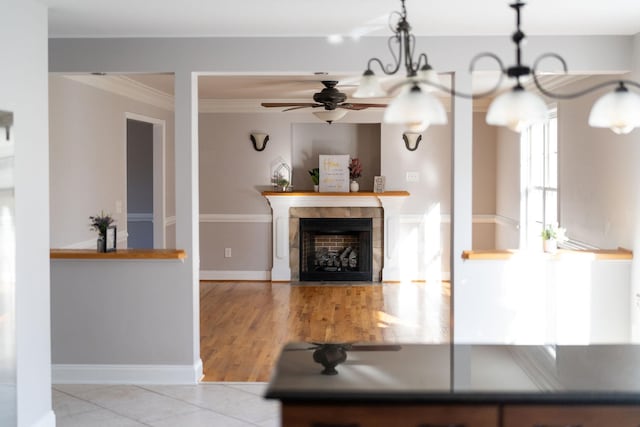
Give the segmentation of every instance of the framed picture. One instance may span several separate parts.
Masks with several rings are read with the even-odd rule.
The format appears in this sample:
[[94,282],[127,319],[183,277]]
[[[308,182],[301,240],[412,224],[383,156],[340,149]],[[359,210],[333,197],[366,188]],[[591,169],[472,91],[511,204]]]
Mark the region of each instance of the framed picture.
[[106,230],[106,237],[105,235],[106,240],[105,245],[106,243],[106,252],[111,252],[116,251],[117,233],[116,226],[111,225],[113,226],[109,226]]
[[383,193],[385,190],[385,177],[383,176],[375,176],[374,179],[374,192],[377,193]]
[[349,192],[349,169],[350,155],[319,155],[319,168],[320,172],[319,189],[320,192]]

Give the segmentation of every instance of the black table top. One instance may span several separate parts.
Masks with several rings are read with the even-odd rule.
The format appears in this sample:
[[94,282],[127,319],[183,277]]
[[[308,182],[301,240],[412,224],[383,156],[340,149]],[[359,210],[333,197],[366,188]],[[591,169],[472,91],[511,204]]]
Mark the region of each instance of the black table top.
[[[640,345],[535,346],[422,344],[327,344],[291,343],[284,347],[266,393],[266,397],[284,401],[347,402],[365,401],[455,403],[547,403],[640,404]],[[335,367],[329,366],[341,360]]]

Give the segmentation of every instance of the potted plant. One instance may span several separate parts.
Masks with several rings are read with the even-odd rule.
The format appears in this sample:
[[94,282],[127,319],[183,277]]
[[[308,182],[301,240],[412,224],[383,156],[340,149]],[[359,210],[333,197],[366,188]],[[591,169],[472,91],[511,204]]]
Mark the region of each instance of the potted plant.
[[281,177],[277,179],[277,185],[282,192],[286,192],[289,185],[289,181],[285,178],[283,177]]
[[568,240],[566,236],[566,228],[559,227],[557,223],[552,224],[547,224],[544,228],[541,234],[543,241],[543,248],[544,252],[551,253],[555,253],[557,250],[557,245]]
[[362,164],[358,158],[353,158],[349,164],[350,184],[350,191],[355,192],[359,191],[359,184],[356,180],[362,175]]
[[320,173],[319,168],[313,168],[308,171],[308,172],[311,177],[314,187],[314,192],[318,192],[319,190],[319,183]]
[[106,236],[107,230],[110,225],[114,223],[114,219],[112,218],[110,214],[105,214],[102,210],[99,215],[91,216],[89,217],[90,221],[90,229],[98,232],[97,249],[98,252],[106,252]]

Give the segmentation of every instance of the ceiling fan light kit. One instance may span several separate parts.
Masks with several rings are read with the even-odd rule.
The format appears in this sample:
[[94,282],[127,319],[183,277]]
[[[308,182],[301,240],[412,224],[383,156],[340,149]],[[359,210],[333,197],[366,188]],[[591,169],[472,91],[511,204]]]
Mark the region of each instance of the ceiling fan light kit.
[[330,124],[335,121],[337,121],[345,117],[347,113],[347,110],[341,109],[335,109],[333,110],[314,111],[313,113],[317,118]]
[[[547,118],[545,102],[537,95],[525,90],[520,81],[524,76],[531,76],[537,89],[546,97],[563,100],[577,98],[608,86],[617,85],[615,93],[610,93],[601,98],[594,104],[589,120],[589,125],[597,127],[608,127],[616,133],[627,133],[640,125],[640,96],[629,91],[626,86],[640,87],[639,83],[629,80],[615,80],[607,81],[575,93],[557,93],[547,90],[541,83],[535,69],[541,61],[548,58],[556,59],[562,66],[564,74],[569,72],[566,63],[560,55],[553,53],[547,53],[539,56],[532,67],[522,64],[521,42],[526,38],[521,28],[521,10],[526,3],[518,0],[509,5],[516,13],[516,29],[511,38],[516,48],[516,64],[506,68],[498,56],[489,52],[478,54],[471,60],[470,71],[473,73],[477,60],[484,58],[495,60],[500,70],[500,77],[494,86],[488,90],[478,94],[467,94],[441,85],[434,70],[428,62],[427,55],[422,53],[414,60],[415,37],[411,32],[411,27],[407,20],[405,0],[401,0],[401,11],[390,14],[390,21],[395,17],[399,18],[388,41],[388,46],[395,63],[385,66],[379,58],[375,57],[368,60],[367,67],[362,77],[360,89],[354,93],[354,98],[381,97],[382,88],[372,69],[374,62],[385,75],[392,75],[398,72],[404,62],[406,78],[400,85],[411,86],[411,92],[426,92],[426,86],[441,90],[453,96],[474,99],[497,95],[504,77],[515,79],[516,83],[511,91],[495,98],[490,106],[487,116],[487,123],[495,125],[506,126],[518,132],[535,123],[543,121]],[[414,112],[403,120],[397,116],[397,111],[408,111],[410,100],[406,95],[406,91],[402,92],[391,102],[385,114],[384,122],[401,123],[414,127],[416,123],[446,124],[446,113],[444,121],[440,115],[440,108],[434,109],[432,103],[421,104],[422,109]],[[442,106],[441,102],[434,97],[435,101]],[[420,116],[421,120],[416,120],[416,115]],[[392,48],[397,45],[397,52]]]

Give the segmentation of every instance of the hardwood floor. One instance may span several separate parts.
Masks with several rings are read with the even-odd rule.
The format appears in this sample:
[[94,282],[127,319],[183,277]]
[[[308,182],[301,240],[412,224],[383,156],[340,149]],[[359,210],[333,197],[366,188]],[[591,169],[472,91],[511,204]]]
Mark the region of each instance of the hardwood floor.
[[200,287],[201,357],[204,365],[205,381],[267,381],[282,346],[289,341],[322,342],[389,342],[436,343],[449,341],[449,283],[441,283],[309,284],[272,283],[268,282],[224,283],[202,281]]

